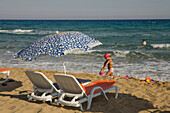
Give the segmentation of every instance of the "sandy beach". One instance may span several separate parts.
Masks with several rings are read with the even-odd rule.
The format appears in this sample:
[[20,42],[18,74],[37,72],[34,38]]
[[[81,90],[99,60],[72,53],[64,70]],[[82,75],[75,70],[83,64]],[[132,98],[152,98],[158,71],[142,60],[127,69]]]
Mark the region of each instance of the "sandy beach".
[[[145,113],[152,113],[150,112],[159,113],[169,113],[170,111],[170,83],[168,82],[161,82],[157,81],[154,83],[149,83],[133,78],[132,79],[118,78],[116,81],[115,85],[119,87],[119,95],[117,99],[114,99],[115,92],[114,91],[107,94],[109,100],[107,101],[101,96],[98,97],[93,99],[93,102],[90,110],[85,112],[90,113]],[[14,68],[10,68],[10,74],[9,81],[3,84],[0,84],[0,112],[3,113],[79,113],[81,112],[79,108],[70,107],[64,106],[55,106],[48,104],[50,103],[36,101],[32,102],[27,101],[27,95],[31,93],[33,91],[32,84],[26,76],[25,73],[26,70],[32,70],[34,69]],[[84,73],[67,73],[73,75],[78,78],[87,79],[89,79],[93,81],[100,80],[108,79],[108,77],[106,77],[99,75]],[[47,77],[48,78],[54,82],[55,82],[53,75],[56,73],[60,73],[60,72],[41,70],[35,70],[33,71],[38,71],[44,73]],[[0,78],[0,79],[4,78],[3,74]],[[5,67],[0,67],[1,68],[5,69],[3,68]]]

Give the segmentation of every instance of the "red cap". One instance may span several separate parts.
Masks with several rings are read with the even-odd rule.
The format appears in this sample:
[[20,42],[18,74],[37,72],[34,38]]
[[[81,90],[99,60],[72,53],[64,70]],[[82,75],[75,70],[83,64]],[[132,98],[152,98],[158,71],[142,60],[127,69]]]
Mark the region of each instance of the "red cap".
[[108,53],[107,53],[104,55],[105,59],[107,59],[105,58],[112,56]]

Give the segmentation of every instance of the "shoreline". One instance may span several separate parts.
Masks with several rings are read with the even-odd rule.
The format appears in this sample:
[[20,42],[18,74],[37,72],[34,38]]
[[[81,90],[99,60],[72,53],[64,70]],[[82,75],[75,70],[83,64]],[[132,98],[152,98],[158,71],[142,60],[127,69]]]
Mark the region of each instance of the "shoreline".
[[[118,78],[114,80],[116,81],[115,85],[119,87],[119,95],[117,99],[112,98],[114,97],[115,92],[108,93],[107,95],[109,99],[108,101],[104,101],[106,100],[101,96],[94,98],[91,108],[88,112],[89,113],[95,112],[104,113],[123,113],[127,112],[132,113],[138,113],[136,112],[145,113],[153,112],[157,113],[162,112],[166,112],[170,111],[170,102],[169,104],[170,96],[170,82],[165,82],[157,81],[154,83],[150,83],[134,78],[130,79],[124,78]],[[2,112],[9,113],[14,112],[21,113],[19,112],[29,113],[33,113],[38,112],[42,113],[46,112],[50,112],[52,113],[57,111],[59,113],[80,113],[82,112],[78,109],[80,108],[68,107],[63,107],[53,106],[48,104],[44,102],[39,102],[37,101],[33,102],[29,102],[27,99],[27,95],[33,91],[32,84],[26,76],[25,73],[26,70],[38,71],[43,73],[49,79],[53,82],[55,82],[54,78],[53,77],[54,73],[63,73],[63,72],[40,70],[20,68],[9,68],[10,69],[9,81],[5,83],[5,85],[0,84],[0,97],[1,101],[0,102],[0,111]],[[100,80],[108,79],[108,77],[103,76],[95,74],[81,73],[66,73],[72,75],[78,78],[87,79],[89,79],[93,81]],[[9,91],[5,91],[11,84],[14,88]],[[5,69],[9,67],[0,67],[4,69]],[[1,74],[0,77],[1,79]]]

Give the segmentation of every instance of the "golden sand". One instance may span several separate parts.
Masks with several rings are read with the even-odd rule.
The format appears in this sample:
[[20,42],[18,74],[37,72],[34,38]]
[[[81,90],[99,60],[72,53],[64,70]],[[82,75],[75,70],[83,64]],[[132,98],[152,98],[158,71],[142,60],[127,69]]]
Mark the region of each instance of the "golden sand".
[[[115,91],[111,92],[107,94],[107,95],[109,99],[107,102],[103,97],[104,96],[99,96],[93,99],[92,105],[90,110],[89,110],[84,113],[141,113],[152,113],[150,112],[159,113],[166,112],[170,111],[170,83],[168,82],[161,82],[157,81],[154,83],[148,83],[134,78],[132,79],[119,78],[118,80],[117,78],[115,85],[119,87],[119,95],[117,99],[114,99]],[[55,71],[38,70],[19,68],[10,68],[10,74],[9,81],[3,84],[0,84],[0,113],[81,113],[80,109],[78,108],[63,106],[54,106],[49,104],[49,103],[37,101],[31,102],[27,101],[27,95],[31,93],[33,91],[32,84],[29,80],[25,74],[25,71],[28,70],[38,71],[44,73],[47,77],[48,78],[54,82],[55,82],[53,75],[56,73],[60,73]],[[78,78],[87,79],[89,79],[93,81],[100,80],[108,79],[108,77],[100,76],[102,75],[83,73],[68,73]],[[0,80],[3,76],[0,75]],[[4,68],[5,67],[0,67],[0,68]]]

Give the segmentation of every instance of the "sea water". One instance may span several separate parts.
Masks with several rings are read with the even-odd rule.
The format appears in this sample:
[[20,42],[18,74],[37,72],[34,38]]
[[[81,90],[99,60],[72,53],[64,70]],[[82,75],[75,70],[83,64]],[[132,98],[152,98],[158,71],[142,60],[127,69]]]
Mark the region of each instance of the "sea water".
[[[57,31],[61,32],[68,31],[78,31],[83,33],[102,42],[104,44],[93,48],[87,52],[76,53],[72,54],[68,54],[63,57],[66,66],[67,72],[83,73],[87,73],[98,74],[103,65],[105,60],[103,56],[107,53],[111,54],[111,58],[113,59],[114,75],[119,76],[125,76],[127,75],[141,79],[145,79],[145,77],[150,77],[153,79],[161,81],[166,81],[170,82],[170,20],[0,20],[0,67],[10,67],[34,69],[46,70],[59,71],[63,72],[61,58],[58,58],[50,56],[45,56],[39,57],[35,60],[31,61],[23,61],[19,59],[15,59],[13,56],[13,53],[25,48],[39,38],[48,35],[55,33]],[[141,42],[144,38],[148,44],[145,46],[141,45]],[[115,45],[116,42],[119,45]]]

